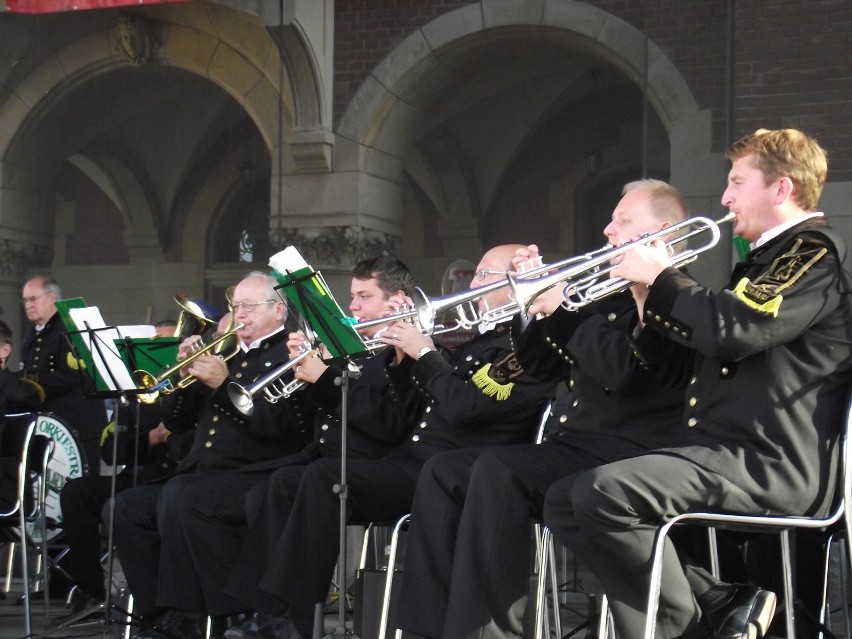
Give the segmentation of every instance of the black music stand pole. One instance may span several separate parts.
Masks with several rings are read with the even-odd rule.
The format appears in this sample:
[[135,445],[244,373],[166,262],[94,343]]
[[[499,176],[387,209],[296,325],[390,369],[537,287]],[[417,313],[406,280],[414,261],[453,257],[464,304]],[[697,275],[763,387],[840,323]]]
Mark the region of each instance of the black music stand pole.
[[[357,639],[357,635],[346,628],[346,613],[347,581],[346,577],[347,547],[347,509],[348,489],[346,477],[347,443],[348,403],[349,377],[360,375],[350,370],[345,364],[342,368],[342,374],[334,381],[341,387],[341,471],[340,482],[334,486],[334,490],[338,494],[340,503],[339,536],[340,543],[339,550],[339,584],[340,594],[338,600],[338,625],[330,635],[325,636],[329,639],[336,637],[349,637]],[[318,637],[319,627],[315,617],[314,636]]]

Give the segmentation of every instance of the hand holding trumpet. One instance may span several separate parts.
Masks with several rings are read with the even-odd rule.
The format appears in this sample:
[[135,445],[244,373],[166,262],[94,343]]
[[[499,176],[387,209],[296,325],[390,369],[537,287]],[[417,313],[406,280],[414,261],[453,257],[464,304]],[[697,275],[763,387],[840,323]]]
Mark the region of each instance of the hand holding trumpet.
[[611,272],[611,277],[620,278],[638,284],[651,285],[663,270],[672,265],[670,253],[666,244],[661,238],[645,243],[638,243],[623,254],[613,268]]
[[[562,288],[552,288],[537,296],[529,305],[527,313],[532,316],[541,315],[546,316],[551,314],[562,305],[564,298]],[[543,260],[537,245],[533,244],[516,250],[512,263],[515,270],[513,274],[522,277],[526,271],[542,268]]]
[[381,334],[380,341],[395,348],[397,352],[397,361],[400,361],[404,355],[415,359],[422,349],[427,347],[434,348],[434,341],[428,336],[423,334],[418,327],[410,323],[403,321],[399,321],[394,323],[386,330]]
[[[324,362],[322,358],[329,359],[330,355],[324,346],[320,345],[318,353],[316,350],[314,356],[309,356],[304,358],[293,368],[294,378],[310,384],[315,383],[328,367]],[[300,330],[289,334],[287,345],[290,355],[291,360],[303,354],[311,349],[311,345],[304,332]]]

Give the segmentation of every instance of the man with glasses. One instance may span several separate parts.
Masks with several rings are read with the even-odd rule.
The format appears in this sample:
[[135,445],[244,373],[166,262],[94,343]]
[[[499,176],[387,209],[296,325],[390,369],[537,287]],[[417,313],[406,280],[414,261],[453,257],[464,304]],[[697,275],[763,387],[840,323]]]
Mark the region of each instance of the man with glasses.
[[55,414],[79,435],[81,445],[89,467],[89,474],[99,475],[100,435],[107,422],[106,412],[101,401],[87,399],[84,394],[85,373],[81,370],[68,342],[66,329],[57,311],[55,302],[62,297],[61,289],[55,280],[45,275],[37,275],[27,281],[22,288],[22,302],[27,317],[33,325],[23,338],[21,375],[35,383],[43,389],[44,399],[38,410]]
[[[272,459],[284,457],[301,449],[309,438],[309,424],[289,402],[269,403],[259,401],[251,417],[240,413],[229,398],[228,389],[229,382],[247,384],[288,360],[285,305],[276,292],[277,280],[263,273],[252,273],[237,285],[233,294],[233,316],[240,342],[238,353],[227,362],[215,354],[196,355],[180,374],[194,376],[198,381],[163,397],[163,422],[171,433],[180,433],[195,428],[194,444],[173,474],[164,481],[147,484],[122,492],[116,497],[115,520],[115,544],[137,611],[143,618],[143,630],[137,635],[140,639],[166,637],[200,637],[199,616],[176,610],[157,609],[158,580],[166,581],[176,577],[170,558],[173,546],[183,540],[179,522],[163,514],[171,511],[171,505],[180,501],[184,492],[195,490],[227,500],[228,495],[242,495],[259,479],[253,470]],[[198,336],[190,336],[179,345],[178,362],[186,359],[197,347]]]

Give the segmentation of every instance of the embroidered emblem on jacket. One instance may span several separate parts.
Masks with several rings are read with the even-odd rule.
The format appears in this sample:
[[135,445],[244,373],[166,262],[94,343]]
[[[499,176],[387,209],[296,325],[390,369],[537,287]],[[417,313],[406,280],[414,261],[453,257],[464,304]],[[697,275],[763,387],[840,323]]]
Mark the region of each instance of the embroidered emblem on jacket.
[[827,253],[827,248],[816,248],[799,251],[802,241],[798,239],[789,250],[775,259],[764,274],[759,275],[753,283],[747,278],[742,278],[733,289],[733,293],[744,303],[751,308],[759,312],[777,317],[780,306],[783,300],[783,292],[794,285],[805,273]]
[[523,368],[513,352],[497,362],[485,364],[472,376],[472,381],[485,395],[495,397],[499,402],[508,399],[514,386],[513,379],[523,374]]

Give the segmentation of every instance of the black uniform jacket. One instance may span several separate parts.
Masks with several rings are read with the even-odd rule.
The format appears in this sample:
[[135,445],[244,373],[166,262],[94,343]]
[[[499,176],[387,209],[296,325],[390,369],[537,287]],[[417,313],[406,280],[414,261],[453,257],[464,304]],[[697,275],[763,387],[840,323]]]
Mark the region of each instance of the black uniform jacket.
[[[73,356],[66,335],[66,330],[57,312],[48,321],[40,332],[31,327],[24,338],[22,348],[23,376],[37,383],[44,389],[45,399],[39,407],[40,412],[52,412],[64,421],[84,439],[98,438],[107,422],[105,407],[100,399],[86,399],[83,386],[88,383],[88,379]],[[90,463],[98,461],[89,459]]]
[[[398,367],[394,362],[394,349],[387,348],[374,355],[357,360],[357,372],[349,378],[347,410],[347,453],[350,459],[379,459],[394,450],[408,435],[425,407],[425,398],[415,389],[411,375],[413,360],[405,357]],[[343,362],[329,362],[329,367],[314,384],[309,384],[292,394],[289,399],[302,419],[314,419],[313,441],[299,452],[280,459],[271,460],[265,467],[272,468],[285,465],[306,464],[322,457],[335,457],[341,454],[341,406],[342,392],[340,384]]]
[[724,476],[776,513],[815,514],[829,506],[836,480],[838,434],[845,421],[852,371],[852,266],[846,246],[821,217],[802,222],[749,253],[745,261],[736,267],[726,289],[716,294],[676,270],[668,268],[653,282],[645,306],[645,320],[654,330],[644,330],[635,342],[641,352],[669,380],[677,379],[686,390],[686,410],[678,434],[678,447],[670,450]]
[[[421,419],[417,421],[409,437],[389,458],[399,455],[422,461],[443,450],[531,442],[543,405],[554,395],[555,383],[538,381],[524,370],[512,349],[509,326],[504,323],[458,347],[448,356],[441,351],[427,353],[414,363],[412,370],[413,382],[428,402]],[[398,376],[405,375],[404,371],[396,370]],[[396,380],[394,384],[403,384],[404,380]]]
[[282,401],[273,404],[266,401],[256,401],[253,415],[247,416],[238,411],[231,401],[228,392],[228,385],[232,380],[245,385],[286,362],[290,358],[286,346],[287,332],[282,330],[264,339],[259,346],[246,352],[241,350],[228,362],[229,376],[215,391],[197,382],[166,396],[163,401],[163,419],[167,429],[177,434],[195,427],[195,436],[191,450],[180,463],[175,472],[223,470],[253,471],[266,467],[264,462],[299,451],[310,439],[309,425],[297,412],[290,402]]
[[613,460],[635,455],[651,449],[671,444],[675,429],[682,415],[682,395],[646,368],[635,352],[630,337],[638,319],[636,305],[628,291],[604,298],[577,311],[567,311],[562,307],[546,318],[534,320],[522,331],[519,318],[512,324],[518,355],[525,368],[538,379],[567,380],[568,391],[554,405],[553,414],[546,427],[546,439],[562,438],[568,444],[599,456],[604,460]]
[[[379,458],[390,452],[406,438],[425,407],[425,398],[415,389],[411,376],[413,360],[405,357],[398,367],[394,362],[394,349],[387,348],[374,355],[358,361],[359,375],[350,381],[347,408],[347,449],[352,458]],[[340,454],[340,416],[341,390],[337,381],[343,372],[339,366],[333,364],[316,382],[304,391],[305,398],[319,407],[313,438],[323,457],[334,456]],[[391,383],[392,374],[397,383]]]

